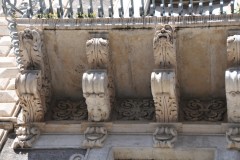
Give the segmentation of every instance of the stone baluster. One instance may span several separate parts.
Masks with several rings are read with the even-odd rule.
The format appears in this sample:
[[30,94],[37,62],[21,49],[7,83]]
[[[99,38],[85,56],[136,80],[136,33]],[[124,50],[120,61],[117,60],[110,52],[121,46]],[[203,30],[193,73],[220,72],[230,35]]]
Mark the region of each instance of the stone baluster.
[[230,7],[231,5],[231,12],[233,15],[234,11],[234,0],[231,0]]
[[154,101],[155,106],[156,122],[177,122],[178,118],[178,98],[177,91],[176,61],[176,57],[175,44],[173,40],[173,29],[169,24],[164,26],[160,26],[156,28],[156,30],[153,41],[153,49],[155,64],[158,67],[151,73],[151,89]]
[[93,13],[93,7],[92,0],[89,1],[90,4],[88,8],[88,16],[90,17]]
[[220,0],[220,14],[223,14],[223,7],[224,3],[223,0]]

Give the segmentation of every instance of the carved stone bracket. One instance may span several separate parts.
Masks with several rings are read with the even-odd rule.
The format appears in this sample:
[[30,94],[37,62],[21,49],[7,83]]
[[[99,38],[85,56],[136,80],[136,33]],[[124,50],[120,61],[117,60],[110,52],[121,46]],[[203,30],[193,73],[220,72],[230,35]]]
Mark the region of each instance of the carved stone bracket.
[[176,56],[175,45],[173,41],[173,29],[170,25],[166,25],[164,26],[160,26],[156,28],[156,30],[153,41],[153,48],[155,64],[160,68],[176,68]]
[[153,134],[153,147],[162,148],[173,148],[174,144],[174,143],[177,139],[177,132],[175,128],[169,127],[165,127],[161,126],[163,127],[158,127]]
[[16,129],[16,133],[17,137],[14,140],[11,147],[14,149],[21,147],[22,148],[31,148],[33,144],[38,138],[40,136],[40,132],[39,128],[32,126],[21,126]]
[[225,77],[226,91],[227,105],[228,121],[231,122],[240,122],[240,100],[239,102],[240,94],[240,69],[227,69],[225,73]]
[[109,91],[107,84],[108,84],[108,78],[105,70],[91,70],[89,71],[84,73],[83,76],[82,82],[83,94],[86,99],[86,101],[88,112],[88,117],[89,121],[104,121],[108,120],[110,115],[111,109]]
[[156,30],[153,41],[153,50],[155,63],[158,68],[158,70],[153,71],[151,75],[151,89],[154,101],[155,106],[156,120],[159,122],[176,122],[178,119],[178,95],[176,89],[177,83],[176,76],[177,78],[176,65],[176,54],[173,33],[174,35],[173,29],[169,24],[164,26],[160,26],[156,28]]
[[94,126],[90,126],[92,127],[88,127],[84,133],[85,139],[82,144],[83,147],[86,148],[96,148],[103,147],[104,144],[103,144],[105,140],[107,137],[107,129],[104,127]]
[[157,122],[176,122],[178,119],[178,103],[176,89],[175,90],[176,85],[175,72],[174,72],[170,70],[157,70],[154,72],[152,72],[151,79],[151,88],[155,106],[155,110],[156,118]]
[[227,39],[227,60],[229,69],[226,70],[225,75],[226,97],[227,99],[227,103],[228,121],[231,122],[240,122],[240,104],[239,100],[240,96],[240,51],[240,35],[232,35],[234,36],[229,36]]
[[88,110],[88,117],[89,121],[105,121],[109,119],[110,114],[111,110],[111,106],[113,106],[115,94],[112,65],[111,60],[109,49],[109,41],[101,38],[92,38],[86,42],[86,53],[89,65],[91,69],[83,74],[82,85],[84,97],[86,98],[86,102]]
[[233,149],[235,149],[240,150],[240,128],[236,127],[232,128],[229,128],[227,132],[226,133],[226,137],[228,144],[228,148]]
[[51,99],[51,95],[50,72],[49,65],[45,49],[43,43],[43,36],[42,32],[37,29],[26,28],[24,31],[19,32],[19,47],[20,52],[17,56],[17,61],[19,65],[21,73],[16,80],[16,85],[17,91],[20,101],[20,105],[23,109],[22,114],[23,119],[23,123],[39,122],[44,120],[44,115],[49,104]]

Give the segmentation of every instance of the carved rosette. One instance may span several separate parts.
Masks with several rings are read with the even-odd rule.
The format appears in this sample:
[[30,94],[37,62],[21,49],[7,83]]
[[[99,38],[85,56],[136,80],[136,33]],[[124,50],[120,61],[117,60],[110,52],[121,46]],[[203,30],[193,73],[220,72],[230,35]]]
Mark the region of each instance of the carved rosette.
[[90,126],[92,127],[87,127],[86,131],[84,133],[85,140],[83,141],[82,146],[85,148],[96,148],[103,147],[104,144],[103,144],[105,140],[107,137],[107,129],[104,127],[100,127]]
[[231,149],[235,149],[240,150],[240,128],[236,127],[232,127],[234,128],[229,128],[226,133],[226,137],[228,144],[228,148]]
[[152,72],[151,77],[151,89],[154,101],[156,118],[157,122],[176,122],[178,119],[178,95],[176,90],[177,86],[176,74],[176,55],[175,46],[173,38],[173,29],[169,24],[164,26],[160,26],[156,28],[156,30],[153,41],[153,51],[155,63],[158,69]]
[[83,94],[86,100],[87,107],[88,111],[88,117],[89,121],[105,121],[109,119],[111,110],[110,100],[109,91],[107,86],[108,82],[108,78],[105,70],[93,70],[86,72],[83,74],[82,83]]
[[167,71],[159,70],[154,71],[156,72],[152,72],[151,79],[151,88],[155,106],[155,110],[156,118],[157,122],[176,122],[178,119],[178,106],[175,87],[176,85],[175,73],[171,70]]
[[160,148],[173,148],[174,144],[174,143],[177,139],[177,132],[175,128],[169,127],[158,127],[153,134],[153,147]]
[[18,148],[31,148],[34,142],[35,141],[39,138],[40,134],[40,132],[39,128],[32,126],[26,125],[28,126],[20,126],[20,127],[16,129],[16,137],[13,142],[11,148],[15,149]]
[[19,47],[20,52],[17,57],[17,61],[20,69],[20,73],[16,81],[16,90],[20,100],[20,105],[22,108],[22,118],[23,118],[21,123],[25,123],[38,122],[44,121],[44,115],[47,109],[50,102],[51,95],[50,72],[49,65],[45,49],[43,43],[43,36],[42,32],[37,29],[26,28],[24,31],[19,32]]
[[87,103],[89,121],[105,121],[109,119],[110,114],[111,110],[111,106],[113,106],[115,94],[114,87],[113,72],[111,58],[109,50],[109,43],[107,40],[100,38],[92,38],[86,42],[86,53],[88,61],[89,67],[90,65],[91,70],[84,73],[82,81],[83,87],[83,93],[86,100],[86,105]]

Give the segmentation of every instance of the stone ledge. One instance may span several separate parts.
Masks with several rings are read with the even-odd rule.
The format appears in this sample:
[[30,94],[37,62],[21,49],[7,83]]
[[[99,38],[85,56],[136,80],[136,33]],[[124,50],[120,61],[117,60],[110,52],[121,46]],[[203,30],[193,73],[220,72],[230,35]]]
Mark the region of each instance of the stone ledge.
[[16,59],[15,57],[1,57],[0,60],[0,67],[3,68],[12,67],[16,67],[17,66]]
[[0,90],[5,90],[8,84],[9,84],[10,78],[0,78]]
[[10,46],[11,44],[11,37],[9,36],[4,36],[0,38],[0,46]]
[[18,98],[18,97],[15,90],[3,90],[5,91],[0,91],[0,103],[10,103],[17,102]]
[[10,46],[0,46],[0,57],[3,57],[7,56],[10,51]]
[[16,67],[13,67],[9,68],[0,68],[0,78],[16,78],[17,74],[19,73],[19,69]]
[[12,117],[14,112],[16,108],[16,103],[0,103],[0,117]]

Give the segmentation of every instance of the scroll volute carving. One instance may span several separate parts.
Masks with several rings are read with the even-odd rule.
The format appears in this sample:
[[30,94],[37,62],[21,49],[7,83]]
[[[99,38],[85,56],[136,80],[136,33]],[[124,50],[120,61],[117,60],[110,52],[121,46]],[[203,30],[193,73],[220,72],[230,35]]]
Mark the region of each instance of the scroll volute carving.
[[234,36],[229,36],[227,39],[227,57],[228,67],[240,67],[240,35],[232,35]]
[[153,48],[155,64],[158,66],[156,67],[165,68],[175,68],[176,66],[176,54],[174,40],[174,29],[172,26],[168,25],[163,25],[165,26],[158,26],[156,29],[156,30],[153,41]]

